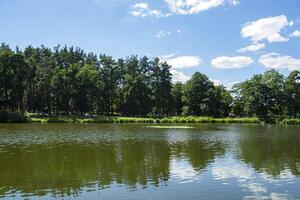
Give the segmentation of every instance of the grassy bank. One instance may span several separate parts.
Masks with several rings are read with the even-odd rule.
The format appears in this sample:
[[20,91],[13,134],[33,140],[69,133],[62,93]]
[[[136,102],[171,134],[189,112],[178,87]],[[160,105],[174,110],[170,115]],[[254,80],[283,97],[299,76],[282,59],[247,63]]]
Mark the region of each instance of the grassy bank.
[[284,119],[281,123],[283,124],[296,125],[300,125],[300,119]]
[[64,116],[62,117],[32,118],[31,121],[34,122],[46,122],[50,123],[53,122],[80,123],[261,123],[255,118],[222,118],[200,117],[181,117],[159,118],[146,118],[124,117],[91,117],[87,118],[75,117],[68,117]]
[[[150,118],[128,117],[121,117],[99,116],[89,116],[67,115],[57,115],[59,116],[49,115],[27,114],[23,116],[23,115],[15,113],[7,113],[5,114],[0,114],[0,123],[261,123],[260,119],[247,117],[239,118],[234,118],[230,117],[226,118],[199,117],[192,117],[194,116],[186,117],[177,117],[155,118]],[[300,119],[285,119],[276,123],[283,124],[295,124],[300,125]]]
[[28,122],[35,123],[261,123],[257,118],[223,118],[201,117],[178,117],[156,118],[150,118],[128,117],[120,117],[98,116],[75,116],[71,115],[65,116],[54,116],[36,115],[30,114],[32,115],[28,115]]

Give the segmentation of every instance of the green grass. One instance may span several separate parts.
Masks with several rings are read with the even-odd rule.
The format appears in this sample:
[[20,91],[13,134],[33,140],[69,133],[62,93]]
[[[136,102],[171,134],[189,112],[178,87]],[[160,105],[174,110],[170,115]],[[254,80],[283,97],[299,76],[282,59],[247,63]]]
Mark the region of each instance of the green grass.
[[[259,119],[255,118],[245,117],[240,118],[236,117],[219,118],[207,117],[196,117],[194,116],[180,117],[151,118],[131,117],[121,117],[99,116],[89,116],[67,115],[56,115],[58,116],[50,115],[41,115],[32,113],[28,113],[23,116],[17,113],[0,113],[0,123],[45,123],[167,123],[227,123],[262,123]],[[277,121],[277,123],[284,124],[296,124],[300,125],[300,119],[285,119],[283,120]]]
[[164,118],[160,119],[160,122],[163,123],[260,123],[260,121],[256,118],[222,118],[204,117],[171,117],[167,118]]
[[29,114],[30,122],[35,123],[261,123],[257,118],[223,118],[201,117],[177,117],[155,118],[150,118],[130,117],[119,117],[97,116],[90,117],[84,116],[77,116],[73,115],[65,116],[47,116],[30,114]]
[[281,122],[282,124],[295,125],[300,125],[300,118],[295,119],[297,118],[293,119],[285,119]]

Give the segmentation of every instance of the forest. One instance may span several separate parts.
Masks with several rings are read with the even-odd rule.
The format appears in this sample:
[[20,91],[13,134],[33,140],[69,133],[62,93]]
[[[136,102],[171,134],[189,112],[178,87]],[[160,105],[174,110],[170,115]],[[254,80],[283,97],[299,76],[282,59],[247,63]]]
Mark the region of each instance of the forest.
[[82,115],[148,117],[185,116],[232,117],[256,117],[262,121],[272,121],[276,119],[293,118],[300,118],[300,71],[292,71],[287,77],[275,70],[269,70],[262,74],[256,74],[249,79],[235,85],[229,90],[221,85],[215,85],[206,75],[199,72],[194,73],[186,83],[172,82],[171,66],[157,58],[139,57],[134,55],[125,58],[115,59],[111,56],[104,54],[87,53],[82,49],[77,47],[57,46],[52,49],[44,46],[36,47],[28,46],[23,50],[17,48],[11,49],[9,45],[2,43],[0,49],[0,113],[38,113],[46,115]]

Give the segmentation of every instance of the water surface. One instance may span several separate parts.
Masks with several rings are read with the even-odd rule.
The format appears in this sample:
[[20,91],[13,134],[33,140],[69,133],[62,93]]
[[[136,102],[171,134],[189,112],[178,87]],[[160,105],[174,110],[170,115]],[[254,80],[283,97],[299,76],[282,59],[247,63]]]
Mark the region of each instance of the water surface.
[[233,124],[229,125],[218,124],[180,125],[166,125],[126,124],[0,124],[0,198],[7,199],[136,199],[154,200],[181,199],[191,200],[203,199],[300,199],[300,126],[252,125]]

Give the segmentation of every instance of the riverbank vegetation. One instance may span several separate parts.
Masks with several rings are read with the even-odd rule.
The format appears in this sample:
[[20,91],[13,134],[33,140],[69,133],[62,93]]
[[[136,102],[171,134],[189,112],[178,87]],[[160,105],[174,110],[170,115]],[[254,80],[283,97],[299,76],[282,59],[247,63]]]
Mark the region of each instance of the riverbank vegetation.
[[[171,66],[165,62],[161,62],[158,58],[154,58],[131,56],[124,59],[114,59],[110,56],[103,54],[99,56],[93,53],[87,53],[79,48],[60,46],[50,49],[43,46],[37,48],[29,46],[23,50],[18,49],[12,50],[8,45],[3,43],[0,48],[0,122],[24,121],[35,122],[137,122],[176,122],[180,123],[191,122],[239,122],[243,121],[256,122],[260,121],[267,122],[279,122],[289,124],[299,124],[300,110],[300,71],[293,71],[286,77],[274,70],[267,71],[263,74],[258,74],[241,83],[235,84],[230,91],[223,86],[217,86],[204,74],[197,72],[185,83],[172,83]],[[30,115],[25,113],[40,113],[40,115]]]
[[242,117],[242,118],[235,117],[235,118],[226,117],[222,118],[204,117],[192,117],[188,116],[184,117],[185,116],[177,117],[163,117],[159,118],[149,117],[129,117],[107,116],[90,116],[68,115],[51,115],[27,114],[23,115],[16,113],[9,113],[10,116],[4,118],[2,115],[2,119],[6,119],[6,121],[4,120],[1,122],[24,123],[22,122],[35,123],[261,123],[259,119],[257,118]]
[[[23,115],[19,113],[6,113],[8,116],[4,116],[1,112],[0,119],[0,123],[62,123],[250,123],[255,124],[262,123],[262,121],[255,117],[224,117],[220,118],[210,117],[185,116],[169,117],[153,118],[155,117],[129,117],[107,116],[91,116],[69,115],[49,115],[31,114],[27,113]],[[274,123],[281,124],[300,125],[300,119],[285,119],[281,120],[274,121]]]
[[222,118],[202,117],[168,117],[158,118],[126,117],[119,117],[97,116],[92,117],[76,116],[38,116],[32,115],[28,118],[28,122],[39,123],[261,123],[257,118]]

